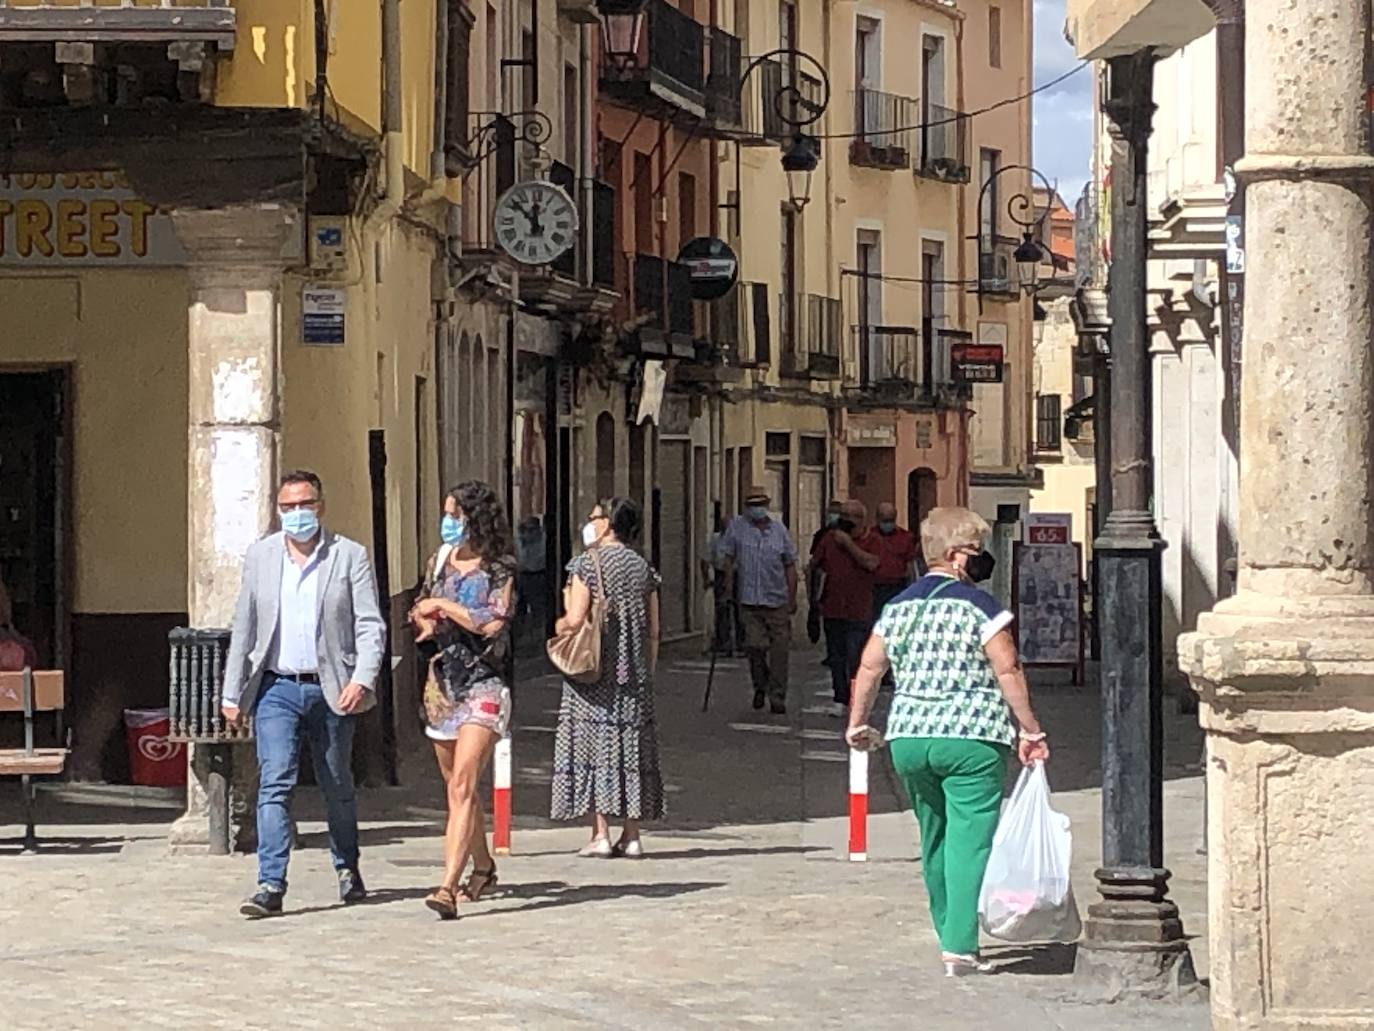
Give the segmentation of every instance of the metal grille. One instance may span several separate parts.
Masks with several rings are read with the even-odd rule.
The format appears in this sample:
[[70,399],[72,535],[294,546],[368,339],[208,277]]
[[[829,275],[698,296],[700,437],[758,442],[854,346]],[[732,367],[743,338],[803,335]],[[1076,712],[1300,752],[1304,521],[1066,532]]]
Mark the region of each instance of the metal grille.
[[230,637],[229,631],[177,628],[170,632],[169,703],[172,740],[190,742],[226,742],[251,740],[252,736],[251,719],[238,729],[227,726],[221,712],[225,659]]

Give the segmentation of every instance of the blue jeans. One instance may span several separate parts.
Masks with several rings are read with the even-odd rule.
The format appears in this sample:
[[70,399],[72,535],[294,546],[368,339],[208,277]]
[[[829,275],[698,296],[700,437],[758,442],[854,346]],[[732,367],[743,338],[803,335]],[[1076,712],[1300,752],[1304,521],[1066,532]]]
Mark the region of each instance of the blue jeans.
[[257,811],[259,882],[283,893],[287,886],[286,873],[292,842],[290,804],[298,776],[300,745],[303,733],[310,741],[316,779],[325,797],[334,869],[358,869],[359,845],[351,756],[355,717],[335,714],[325,700],[320,685],[267,675],[256,705],[255,728],[260,777]]
[[858,669],[861,657],[869,635],[869,624],[861,620],[826,618],[823,623],[825,635],[827,661],[832,677],[832,689],[834,701],[849,706],[851,683]]

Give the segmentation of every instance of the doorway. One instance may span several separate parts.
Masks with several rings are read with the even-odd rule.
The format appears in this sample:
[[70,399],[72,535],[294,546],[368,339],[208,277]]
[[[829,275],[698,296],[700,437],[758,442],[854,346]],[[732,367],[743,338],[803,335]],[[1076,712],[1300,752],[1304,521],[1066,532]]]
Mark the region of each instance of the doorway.
[[41,668],[66,668],[68,664],[67,532],[69,447],[70,436],[66,429],[67,372],[65,368],[0,374],[0,575],[11,602],[13,628],[33,642]]
[[920,468],[911,471],[908,477],[907,503],[908,507],[908,525],[911,530],[918,533],[921,524],[925,518],[938,504],[938,482],[935,472],[928,468]]

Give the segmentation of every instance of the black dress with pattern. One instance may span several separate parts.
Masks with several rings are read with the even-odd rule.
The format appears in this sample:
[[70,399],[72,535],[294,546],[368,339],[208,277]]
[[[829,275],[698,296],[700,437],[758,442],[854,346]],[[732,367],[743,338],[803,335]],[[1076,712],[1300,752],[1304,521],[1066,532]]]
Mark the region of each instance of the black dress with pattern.
[[[555,745],[551,813],[555,820],[575,820],[594,812],[613,817],[641,820],[659,820],[665,813],[652,684],[648,666],[648,604],[650,595],[658,591],[661,582],[658,574],[639,554],[624,546],[602,546],[597,549],[608,607],[602,638],[602,675],[598,682],[586,685],[564,681]],[[569,563],[568,574],[583,579],[595,597],[599,589],[597,566],[586,552]]]

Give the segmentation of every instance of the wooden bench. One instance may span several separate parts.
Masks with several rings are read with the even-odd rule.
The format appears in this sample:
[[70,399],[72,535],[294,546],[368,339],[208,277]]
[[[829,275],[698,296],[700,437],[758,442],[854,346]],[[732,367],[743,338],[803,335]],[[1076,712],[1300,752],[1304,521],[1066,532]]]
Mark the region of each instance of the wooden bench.
[[[64,771],[69,753],[63,731],[63,711],[65,707],[65,672],[60,670],[32,670],[27,668],[21,672],[0,672],[0,712],[23,712],[25,724],[25,746],[21,749],[0,749],[0,777],[21,777],[26,827],[24,842],[25,849],[31,851],[37,848],[34,820],[35,785],[32,778],[39,776],[57,776]],[[42,711],[54,713],[57,740],[63,742],[64,747],[35,748],[35,716]]]

